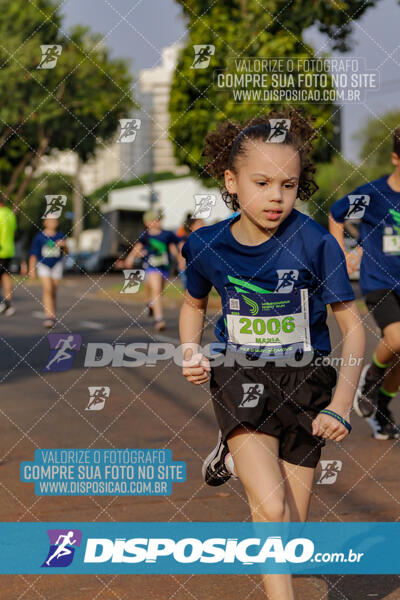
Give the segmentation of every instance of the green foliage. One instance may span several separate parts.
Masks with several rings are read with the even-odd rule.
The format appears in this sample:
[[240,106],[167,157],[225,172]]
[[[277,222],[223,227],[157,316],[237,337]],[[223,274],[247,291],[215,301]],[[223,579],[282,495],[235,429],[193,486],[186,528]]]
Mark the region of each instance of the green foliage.
[[20,207],[22,209],[17,213],[19,235],[28,233],[30,238],[38,231],[42,229],[42,216],[46,208],[46,204],[45,195],[65,194],[67,197],[67,205],[63,210],[59,221],[61,231],[69,232],[71,228],[71,219],[67,218],[66,213],[72,210],[73,179],[67,175],[55,173],[43,176],[32,181],[29,186],[25,197]]
[[382,172],[381,166],[373,165],[358,167],[354,164],[340,157],[337,157],[329,163],[321,164],[317,165],[316,179],[319,189],[311,198],[307,203],[308,210],[311,217],[326,227],[328,226],[328,219],[329,209],[335,201],[343,197],[361,185],[380,177],[386,172],[390,171],[389,164],[386,165],[387,169]]
[[[17,205],[24,197],[29,181],[33,178],[41,156],[50,153],[52,149],[64,150],[69,149],[75,150],[84,162],[93,156],[98,146],[110,140],[119,128],[119,118],[126,117],[135,104],[131,96],[131,78],[126,61],[110,58],[108,50],[101,41],[101,36],[91,33],[87,27],[77,26],[68,33],[63,33],[58,1],[53,0],[33,0],[23,3],[23,10],[19,0],[0,0],[1,17],[0,24],[0,93],[2,100],[0,108],[0,184],[4,192]],[[42,44],[61,44],[62,51],[53,69],[37,69],[41,59],[41,48]]]
[[393,138],[394,130],[400,126],[400,111],[392,111],[373,119],[370,119],[356,137],[361,147],[361,158],[367,165],[376,165],[387,170],[390,165],[391,155],[393,148]]
[[[280,108],[283,104],[271,103],[256,104],[250,101],[237,102],[225,92],[217,91],[214,76],[218,70],[226,70],[230,61],[236,58],[279,57],[314,58],[314,50],[303,41],[303,30],[314,25],[330,36],[328,47],[341,50],[347,49],[348,40],[352,30],[352,20],[349,15],[361,16],[367,8],[375,3],[349,0],[337,3],[316,0],[298,1],[289,4],[284,0],[270,0],[263,2],[256,0],[232,0],[222,3],[205,0],[177,0],[187,20],[188,34],[185,45],[180,54],[172,85],[169,107],[171,118],[170,132],[176,158],[180,164],[186,164],[196,173],[201,173],[202,158],[201,154],[207,132],[215,128],[217,123],[228,118],[232,120],[243,122],[270,109]],[[296,104],[316,119],[314,124],[319,131],[314,157],[318,161],[326,162],[335,154],[332,115],[334,107],[328,104],[308,104]],[[206,69],[191,69],[194,56],[193,44],[211,44],[215,46],[215,53]]]

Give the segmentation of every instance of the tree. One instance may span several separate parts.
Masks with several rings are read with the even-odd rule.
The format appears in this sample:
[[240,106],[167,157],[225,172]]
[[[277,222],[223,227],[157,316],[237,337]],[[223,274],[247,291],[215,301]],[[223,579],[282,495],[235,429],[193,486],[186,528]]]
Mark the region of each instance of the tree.
[[[30,183],[34,177],[42,157],[54,150],[74,150],[84,163],[94,155],[97,148],[111,140],[119,127],[119,118],[127,116],[135,104],[131,96],[131,78],[126,61],[110,58],[108,50],[101,41],[101,36],[91,33],[87,27],[74,27],[69,34],[61,32],[61,19],[56,0],[29,0],[22,11],[20,0],[0,0],[1,15],[0,32],[2,43],[0,47],[0,92],[2,99],[0,110],[0,185],[6,196],[10,198],[16,210],[24,210],[26,202],[24,197]],[[41,59],[41,47],[45,45],[60,45],[62,50],[53,69],[37,69]]]
[[[220,121],[227,118],[241,122],[261,113],[267,108],[273,109],[280,108],[283,104],[275,103],[254,104],[250,101],[235,102],[223,92],[217,91],[212,78],[218,70],[225,70],[233,57],[280,57],[314,58],[314,49],[303,41],[303,31],[313,25],[329,36],[328,42],[331,48],[343,51],[348,49],[352,28],[352,19],[359,18],[374,1],[366,2],[355,0],[337,3],[304,0],[288,3],[284,0],[232,0],[223,3],[206,0],[176,0],[181,6],[188,25],[188,38],[180,53],[172,84],[169,108],[171,117],[170,134],[174,148],[174,152],[179,164],[186,164],[194,171],[201,174],[201,154],[206,134]],[[335,153],[333,123],[333,118],[336,108],[331,104],[316,104],[307,102],[295,106],[301,106],[316,119],[314,124],[320,134],[316,145],[315,160],[327,162]],[[191,69],[194,56],[193,48],[195,44],[210,44],[215,46],[215,52],[207,69]]]
[[361,130],[355,137],[360,144],[361,148],[360,157],[368,165],[374,165],[388,173],[391,169],[391,154],[393,150],[393,135],[396,128],[400,127],[400,111],[390,111],[381,116],[369,120]]

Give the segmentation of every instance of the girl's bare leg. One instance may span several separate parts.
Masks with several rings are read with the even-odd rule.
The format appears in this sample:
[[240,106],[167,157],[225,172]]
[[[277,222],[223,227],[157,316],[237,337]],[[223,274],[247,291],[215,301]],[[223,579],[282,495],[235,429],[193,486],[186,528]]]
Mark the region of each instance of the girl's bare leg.
[[153,314],[155,319],[162,319],[163,317],[162,299],[163,279],[162,274],[156,271],[152,271],[147,274],[148,284],[150,288],[150,293],[151,299],[150,304],[153,309]]
[[43,305],[45,314],[48,319],[55,319],[55,307],[53,291],[53,287],[52,278],[45,276],[47,277],[41,277],[42,288],[43,292]]
[[[286,488],[279,457],[279,440],[275,437],[240,426],[233,431],[228,438],[228,445],[235,464],[235,470],[245,489],[253,521],[270,522],[286,522],[291,520],[290,507],[286,492]],[[295,600],[291,574],[279,574],[269,575],[263,574],[262,578],[268,600]]]

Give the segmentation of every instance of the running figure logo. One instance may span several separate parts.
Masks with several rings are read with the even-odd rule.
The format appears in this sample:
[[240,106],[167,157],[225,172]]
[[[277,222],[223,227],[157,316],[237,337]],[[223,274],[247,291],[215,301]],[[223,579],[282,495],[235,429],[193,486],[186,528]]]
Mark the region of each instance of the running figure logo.
[[110,397],[110,387],[104,386],[96,386],[98,387],[89,386],[88,389],[90,397],[89,402],[85,410],[102,410],[104,407],[106,399]]
[[275,292],[282,293],[292,293],[295,281],[297,281],[299,274],[298,270],[292,269],[279,269],[277,271],[278,279],[278,283]]
[[194,194],[195,202],[195,208],[193,213],[192,218],[197,218],[201,219],[209,217],[212,209],[216,202],[216,196],[212,194]]
[[215,45],[193,45],[195,56],[191,68],[196,69],[203,69],[209,66],[211,56],[213,56],[215,52]]
[[79,530],[67,530],[56,529],[52,530],[48,530],[47,532],[50,542],[50,547],[47,557],[41,567],[66,567],[71,564],[75,553],[75,547],[80,547],[82,536],[82,532]]
[[319,479],[316,484],[332,484],[336,482],[338,474],[342,468],[342,461],[338,460],[321,460],[320,462],[322,471]]
[[240,407],[250,408],[258,405],[261,396],[264,390],[264,384],[258,383],[242,383],[243,393],[243,397],[239,406]]
[[135,140],[137,131],[141,128],[141,119],[120,119],[120,134],[117,140],[117,143],[130,143]]
[[62,46],[54,44],[55,45],[40,45],[42,54],[41,60],[36,69],[51,69],[55,67],[59,56],[61,55],[62,50]]
[[291,121],[290,119],[269,119],[270,128],[270,132],[268,138],[264,141],[269,142],[280,143],[285,141],[286,136],[289,131],[290,127]]
[[119,293],[134,293],[138,292],[141,282],[144,280],[145,272],[143,269],[137,269],[133,270],[129,269],[124,269],[123,272],[125,280],[123,287]]
[[347,219],[360,219],[364,216],[366,208],[370,202],[370,195],[348,195],[349,203],[349,207],[347,212],[344,218]]
[[67,197],[64,195],[45,195],[46,203],[46,208],[42,216],[42,219],[49,218],[56,218],[56,219],[60,218],[63,209],[66,205],[67,201]]
[[50,353],[49,358],[42,372],[56,372],[67,371],[72,367],[74,358],[74,353],[80,350],[82,342],[81,334],[48,334],[48,339],[50,347]]

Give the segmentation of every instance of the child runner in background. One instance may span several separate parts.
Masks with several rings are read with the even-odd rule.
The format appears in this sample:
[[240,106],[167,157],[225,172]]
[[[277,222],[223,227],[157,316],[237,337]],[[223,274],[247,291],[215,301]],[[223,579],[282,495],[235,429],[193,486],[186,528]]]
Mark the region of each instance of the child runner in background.
[[55,325],[56,315],[56,299],[58,286],[63,276],[63,254],[67,253],[67,246],[64,234],[58,231],[58,219],[54,218],[45,218],[43,221],[43,231],[37,233],[32,242],[29,259],[29,277],[35,280],[36,274],[40,279],[43,291],[43,306],[46,317],[43,324],[47,328],[51,328]]
[[141,233],[138,240],[129,253],[124,262],[125,268],[132,269],[135,257],[140,257],[144,258],[145,277],[145,285],[148,290],[148,296],[150,300],[148,304],[149,316],[154,316],[154,326],[159,332],[167,327],[163,317],[162,295],[165,283],[168,278],[171,260],[171,255],[178,257],[179,252],[178,248],[181,240],[176,234],[171,231],[161,229],[161,216],[154,211],[148,211],[143,216],[143,220],[146,230]]
[[12,282],[10,270],[10,264],[15,252],[14,238],[17,225],[15,214],[7,204],[1,192],[0,193],[0,282],[3,289],[3,299],[0,305],[0,313],[11,317],[15,312],[15,308],[11,305],[12,297]]
[[395,131],[392,157],[393,173],[359,187],[350,194],[339,200],[331,207],[330,221],[330,230],[344,250],[344,223],[354,220],[360,220],[358,244],[356,251],[346,255],[349,274],[360,267],[360,285],[367,306],[380,329],[381,336],[373,354],[371,363],[363,368],[358,388],[354,400],[354,408],[358,415],[366,418],[373,431],[373,437],[378,440],[396,439],[400,437],[400,431],[389,408],[389,404],[396,395],[400,385],[400,176],[400,127]]
[[[180,315],[180,334],[184,357],[182,373],[190,383],[201,385],[210,380],[211,397],[220,432],[219,442],[205,468],[208,484],[219,485],[231,476],[224,462],[230,451],[235,471],[245,489],[253,521],[306,521],[314,475],[325,440],[342,441],[350,433],[349,416],[361,368],[360,362],[364,352],[365,335],[348,276],[343,252],[335,239],[320,225],[294,208],[295,199],[307,200],[316,188],[313,178],[314,168],[310,160],[314,131],[308,120],[299,112],[292,110],[251,120],[245,127],[225,121],[207,135],[204,153],[208,160],[204,170],[225,185],[222,191],[223,200],[241,214],[190,234],[182,250],[187,262],[187,288]],[[244,352],[250,366],[213,364],[199,352],[193,355],[201,341],[208,296],[213,285],[221,296],[223,314],[216,324],[216,336],[238,355]],[[337,381],[336,369],[317,361],[331,352],[326,307],[329,303],[342,334],[342,366],[333,399],[331,393]],[[262,575],[268,600],[294,600],[294,593],[290,574]],[[277,143],[275,123],[269,119],[285,120],[290,125],[283,140]],[[299,366],[294,357],[303,352],[315,358],[306,366]],[[250,362],[263,356],[272,357],[261,368]],[[349,363],[349,356],[359,359]]]
[[188,213],[182,226],[176,231],[176,235],[180,238],[179,250],[180,250],[179,254],[177,258],[179,275],[181,280],[183,289],[185,290],[187,285],[186,270],[186,261],[182,255],[181,252],[184,243],[187,239],[191,232],[196,230],[204,226],[204,221],[200,218],[193,218],[192,214]]

